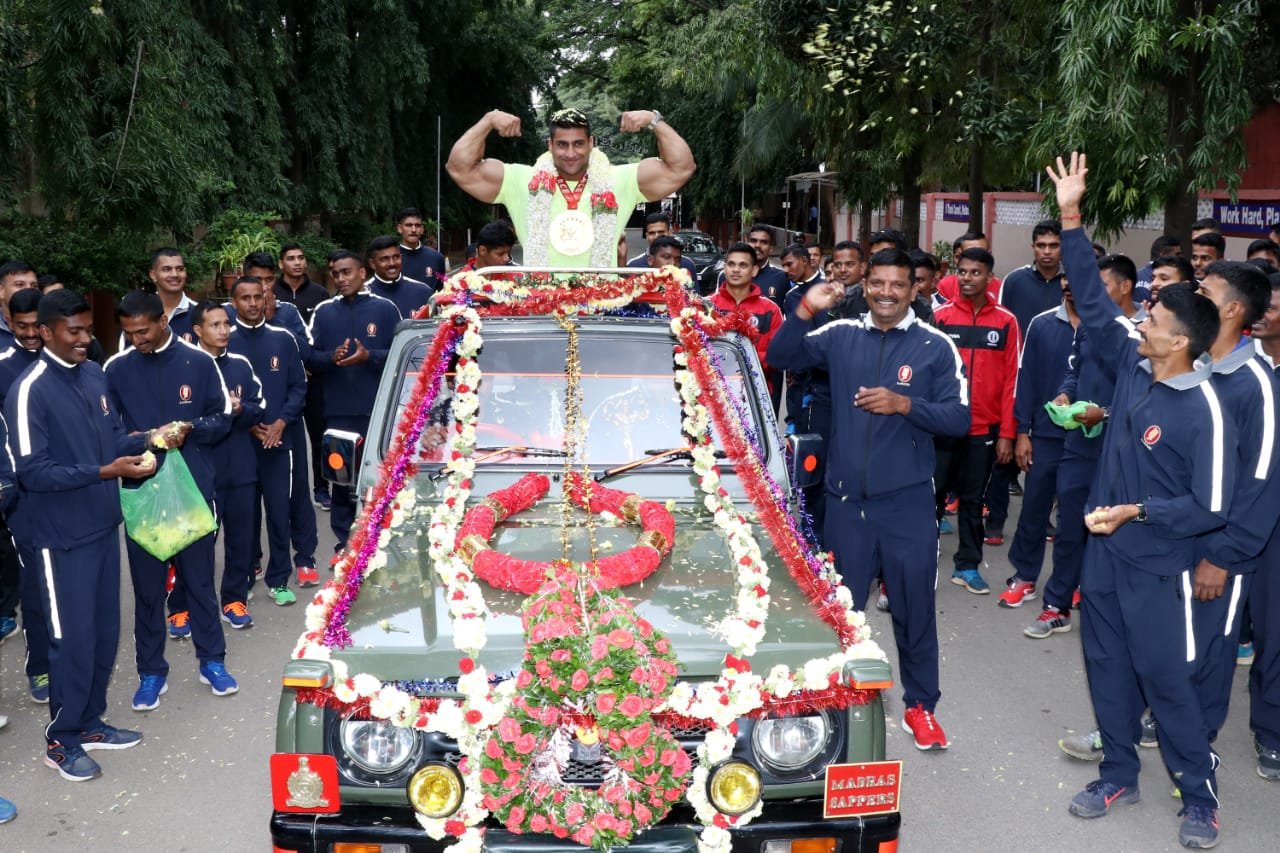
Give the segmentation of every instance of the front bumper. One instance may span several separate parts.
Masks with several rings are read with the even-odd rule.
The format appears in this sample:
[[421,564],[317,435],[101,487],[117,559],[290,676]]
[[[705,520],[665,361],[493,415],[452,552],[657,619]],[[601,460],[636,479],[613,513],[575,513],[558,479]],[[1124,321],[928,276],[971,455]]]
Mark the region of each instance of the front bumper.
[[[441,853],[453,839],[437,841],[427,836],[407,808],[345,805],[340,813],[332,815],[273,813],[271,821],[272,842],[277,850],[305,853],[330,853],[335,842],[397,844],[411,853]],[[733,853],[761,853],[764,841],[784,839],[836,838],[834,853],[885,853],[895,850],[901,819],[898,813],[861,818],[823,819],[820,799],[766,802],[764,812],[747,826],[733,830]],[[694,853],[699,826],[687,808],[674,810],[665,822],[638,836],[629,847],[615,849],[621,853]],[[518,835],[493,825],[485,833],[485,849],[499,853],[567,853],[581,853],[589,849],[545,835]]]

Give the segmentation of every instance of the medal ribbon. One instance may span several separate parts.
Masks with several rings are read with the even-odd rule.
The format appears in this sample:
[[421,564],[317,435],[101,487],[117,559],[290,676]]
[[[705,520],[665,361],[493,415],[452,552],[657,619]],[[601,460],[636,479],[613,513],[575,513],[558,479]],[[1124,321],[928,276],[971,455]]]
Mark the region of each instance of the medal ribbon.
[[561,177],[557,176],[557,184],[569,210],[576,210],[587,185],[587,177],[585,174],[578,182],[575,188],[571,190],[566,181]]

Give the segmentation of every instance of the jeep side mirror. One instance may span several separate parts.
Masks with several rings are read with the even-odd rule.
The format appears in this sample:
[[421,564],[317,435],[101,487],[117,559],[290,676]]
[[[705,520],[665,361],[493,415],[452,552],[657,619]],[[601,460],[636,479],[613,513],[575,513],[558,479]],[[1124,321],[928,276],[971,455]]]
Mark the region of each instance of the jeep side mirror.
[[324,432],[321,444],[324,478],[335,485],[352,487],[356,484],[359,453],[360,449],[364,441],[364,437],[358,433],[334,429],[329,429]]
[[792,465],[791,476],[793,487],[802,489],[813,487],[822,483],[825,465],[825,444],[821,435],[814,433],[788,435],[786,440],[791,454]]

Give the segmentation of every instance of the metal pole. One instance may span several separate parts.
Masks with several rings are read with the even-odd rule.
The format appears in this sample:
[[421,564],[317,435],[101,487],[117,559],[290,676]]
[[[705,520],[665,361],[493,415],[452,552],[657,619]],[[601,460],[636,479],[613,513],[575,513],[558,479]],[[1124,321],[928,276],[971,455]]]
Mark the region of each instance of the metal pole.
[[437,181],[436,204],[436,231],[437,249],[442,251],[443,247],[441,236],[441,171],[442,149],[442,123],[440,114],[437,114]]

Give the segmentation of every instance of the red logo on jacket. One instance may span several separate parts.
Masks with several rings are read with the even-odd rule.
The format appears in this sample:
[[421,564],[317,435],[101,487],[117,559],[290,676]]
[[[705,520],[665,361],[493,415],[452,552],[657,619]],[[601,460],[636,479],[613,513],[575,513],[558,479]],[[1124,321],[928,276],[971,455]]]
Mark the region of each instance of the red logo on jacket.
[[279,369],[280,360],[278,356],[272,356],[270,359],[270,371],[278,371]]
[[377,327],[375,323],[368,323],[366,330],[368,336],[375,336],[377,333]]
[[1159,442],[1162,434],[1161,428],[1157,425],[1151,425],[1145,429],[1142,436],[1142,440],[1145,445],[1150,448]]
[[902,365],[898,370],[897,375],[899,384],[905,385],[909,385],[913,374],[912,369],[910,365]]
[[183,384],[179,390],[179,397],[182,402],[190,402],[192,398],[193,392],[191,386]]

